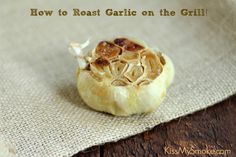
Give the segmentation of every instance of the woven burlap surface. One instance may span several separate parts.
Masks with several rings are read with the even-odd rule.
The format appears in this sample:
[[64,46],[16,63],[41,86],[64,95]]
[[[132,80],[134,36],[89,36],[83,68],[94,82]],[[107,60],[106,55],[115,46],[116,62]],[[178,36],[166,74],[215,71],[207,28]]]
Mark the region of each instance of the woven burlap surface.
[[[0,152],[8,152],[11,156],[30,157],[52,156],[50,157],[70,156],[91,146],[121,139],[142,132],[159,124],[194,112],[212,105],[228,97],[236,92],[236,21],[235,2],[230,0],[226,1],[217,0],[199,1],[158,1],[154,0],[146,1],[75,1],[34,1],[14,2],[5,0],[1,1],[0,10],[0,116]],[[167,97],[156,112],[146,115],[136,115],[129,117],[116,117],[89,109],[83,102],[77,93],[75,72],[77,67],[76,61],[67,51],[68,44],[72,41],[82,42],[89,38],[96,39],[119,35],[130,36],[145,40],[149,46],[157,47],[171,57],[174,63],[176,71],[175,79],[168,91]],[[73,17],[69,15],[65,17],[60,17],[55,14],[51,17],[30,17],[30,8],[47,9],[52,9],[56,12],[60,8],[70,11],[74,8],[88,10],[101,9],[102,13],[106,8],[119,9],[130,8],[137,11],[148,10],[154,10],[157,14],[161,8],[176,10],[177,15],[173,17],[161,17],[157,15],[153,17],[143,17],[139,15],[135,17],[108,17],[103,14],[99,17]],[[187,17],[179,16],[179,11],[183,8],[193,9],[198,8],[209,9],[206,17]]]

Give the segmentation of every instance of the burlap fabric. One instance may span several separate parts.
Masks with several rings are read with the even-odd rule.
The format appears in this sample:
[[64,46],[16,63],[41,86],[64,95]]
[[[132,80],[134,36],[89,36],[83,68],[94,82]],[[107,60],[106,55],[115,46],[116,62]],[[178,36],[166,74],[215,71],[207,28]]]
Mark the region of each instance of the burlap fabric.
[[[210,0],[206,1],[158,1],[154,0],[148,1],[92,1],[40,1],[34,2],[30,0],[18,2],[3,0],[0,6],[0,137],[0,152],[9,152],[11,156],[30,157],[52,156],[50,157],[70,156],[91,146],[118,140],[142,132],[159,124],[194,112],[212,105],[228,97],[236,92],[236,22],[235,1]],[[145,41],[151,46],[157,46],[164,52],[171,57],[175,65],[176,73],[174,82],[168,91],[167,97],[156,112],[148,115],[137,115],[129,117],[116,117],[94,111],[86,107],[78,95],[75,74],[77,64],[73,57],[68,54],[67,49],[69,42],[74,41],[82,42],[89,38],[96,39],[122,35],[136,37]],[[135,17],[108,17],[103,14],[99,17],[73,17],[69,15],[65,17],[60,17],[55,14],[51,17],[30,17],[30,8],[47,9],[52,9],[56,12],[60,8],[70,11],[74,8],[78,8],[86,10],[101,9],[102,13],[106,8],[119,9],[130,8],[138,11],[145,10],[153,10],[157,12],[162,8],[175,10],[177,15],[173,17],[161,17],[157,15],[153,17],[143,17],[139,15]],[[179,10],[183,8],[193,9],[200,8],[209,9],[206,17],[179,17]]]

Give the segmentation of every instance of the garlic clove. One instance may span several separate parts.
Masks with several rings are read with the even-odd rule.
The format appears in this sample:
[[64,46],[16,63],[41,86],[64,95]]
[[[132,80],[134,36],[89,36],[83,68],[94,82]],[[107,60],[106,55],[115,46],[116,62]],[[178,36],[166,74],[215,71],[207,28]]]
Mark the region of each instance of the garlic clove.
[[120,56],[120,59],[125,61],[128,62],[134,62],[138,61],[139,57],[139,53],[135,52],[128,51],[124,51]]
[[132,51],[138,51],[144,49],[144,47],[139,44],[132,41],[128,39],[124,38],[116,38],[114,41],[115,44],[121,46],[119,47],[123,47],[125,50]]
[[127,70],[124,74],[124,76],[128,78],[131,82],[134,82],[143,75],[144,71],[144,68],[142,66],[130,64],[129,68]]
[[142,80],[137,83],[138,86],[148,85],[151,81],[147,79],[143,80]]
[[114,82],[113,80],[111,84],[114,86],[126,86],[130,83],[129,82],[128,80],[123,78],[124,79],[115,79]]
[[110,42],[104,41],[103,41],[99,43],[96,48],[95,52],[97,56],[102,57],[108,59],[112,59],[117,57],[121,52],[122,51],[121,48]]
[[125,72],[128,67],[128,64],[125,62],[121,60],[115,60],[117,61],[113,61],[110,66],[111,71],[112,75],[115,75],[113,76],[118,77],[123,74],[124,70]]
[[162,72],[162,66],[160,62],[160,59],[153,53],[148,50],[146,50],[141,53],[141,63],[144,67],[145,70],[144,71],[147,77],[148,78],[153,80],[154,79]]
[[109,61],[105,59],[100,57],[101,58],[98,58],[94,61],[90,63],[90,67],[92,72],[97,76],[102,78],[106,77],[111,78],[112,76],[109,66],[110,65]]

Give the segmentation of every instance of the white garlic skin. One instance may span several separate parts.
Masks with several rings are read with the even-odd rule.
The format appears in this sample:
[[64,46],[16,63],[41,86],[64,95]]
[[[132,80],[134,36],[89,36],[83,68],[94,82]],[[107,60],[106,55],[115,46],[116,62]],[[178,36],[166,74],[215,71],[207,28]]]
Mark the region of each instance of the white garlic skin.
[[88,70],[78,69],[77,78],[77,87],[79,91],[81,97],[87,105],[96,110],[109,113],[113,115],[120,116],[128,116],[134,114],[147,113],[155,111],[159,105],[163,100],[166,94],[167,87],[170,85],[173,80],[174,76],[174,67],[172,62],[170,58],[163,54],[162,54],[166,62],[160,75],[149,84],[141,86],[134,86],[130,85],[126,86],[115,86],[111,85],[110,81],[104,80],[100,82],[96,81],[89,73]]

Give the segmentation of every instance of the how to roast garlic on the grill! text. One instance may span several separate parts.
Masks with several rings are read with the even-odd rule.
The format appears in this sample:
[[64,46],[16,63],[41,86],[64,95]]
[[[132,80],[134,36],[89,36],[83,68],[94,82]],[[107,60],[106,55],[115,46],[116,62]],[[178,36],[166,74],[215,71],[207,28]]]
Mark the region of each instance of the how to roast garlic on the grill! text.
[[156,50],[149,47],[144,43],[126,38],[117,38],[113,40],[101,41],[93,50],[87,51],[83,49],[89,45],[89,41],[82,44],[75,43],[71,43],[69,50],[77,59],[79,63],[79,66],[77,74],[77,87],[81,97],[86,104],[97,111],[101,111],[120,116],[126,116],[139,113],[146,113],[155,111],[164,98],[166,94],[167,87],[171,84],[174,76],[174,69],[171,59],[164,54]]

